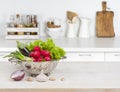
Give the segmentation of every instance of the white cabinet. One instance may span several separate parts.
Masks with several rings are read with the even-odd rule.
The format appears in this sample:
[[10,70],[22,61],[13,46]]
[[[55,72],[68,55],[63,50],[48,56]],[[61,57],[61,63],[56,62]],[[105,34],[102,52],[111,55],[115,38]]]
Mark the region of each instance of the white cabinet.
[[113,52],[102,51],[101,53],[101,51],[91,52],[93,51],[89,52],[90,51],[86,52],[88,51],[83,52],[79,51],[72,51],[74,52],[70,51],[72,52],[67,52],[66,55],[67,58],[63,60],[66,62],[120,62],[120,52],[119,51]]
[[105,61],[108,62],[120,62],[120,52],[106,52],[105,55]]
[[70,62],[104,62],[104,53],[100,52],[67,52],[66,56],[68,57],[63,61]]

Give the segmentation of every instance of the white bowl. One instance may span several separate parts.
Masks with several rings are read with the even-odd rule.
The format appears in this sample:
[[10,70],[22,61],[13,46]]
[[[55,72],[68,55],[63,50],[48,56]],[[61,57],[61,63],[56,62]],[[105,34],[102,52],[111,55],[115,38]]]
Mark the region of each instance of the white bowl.
[[47,28],[47,32],[50,37],[53,38],[59,38],[61,36],[61,32],[62,32],[61,28]]

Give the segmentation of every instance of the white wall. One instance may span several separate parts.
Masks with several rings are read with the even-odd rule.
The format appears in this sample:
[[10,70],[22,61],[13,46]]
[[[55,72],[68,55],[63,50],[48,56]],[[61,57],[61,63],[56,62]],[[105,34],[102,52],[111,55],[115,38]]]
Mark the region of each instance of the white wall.
[[[29,13],[33,14],[37,14],[39,16],[39,20],[41,25],[41,35],[44,35],[44,23],[48,18],[53,17],[59,18],[62,19],[63,25],[64,26],[65,26],[66,12],[68,10],[74,11],[78,13],[80,17],[87,17],[92,19],[91,30],[92,34],[96,33],[95,32],[95,17],[96,11],[101,10],[101,1],[103,0],[0,0],[0,35],[5,33],[5,26],[7,19],[10,14],[16,13],[20,13],[27,14]],[[120,4],[120,0],[105,0],[108,1],[108,6],[113,10],[115,14],[114,19],[114,23],[116,35],[119,36],[120,34]]]

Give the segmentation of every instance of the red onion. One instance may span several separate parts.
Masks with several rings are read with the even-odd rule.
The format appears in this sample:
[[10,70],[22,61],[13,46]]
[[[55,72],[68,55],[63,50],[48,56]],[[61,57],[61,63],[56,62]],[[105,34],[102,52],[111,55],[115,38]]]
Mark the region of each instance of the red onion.
[[24,70],[20,70],[13,72],[11,76],[11,77],[13,80],[18,81],[22,80],[24,78],[25,74]]

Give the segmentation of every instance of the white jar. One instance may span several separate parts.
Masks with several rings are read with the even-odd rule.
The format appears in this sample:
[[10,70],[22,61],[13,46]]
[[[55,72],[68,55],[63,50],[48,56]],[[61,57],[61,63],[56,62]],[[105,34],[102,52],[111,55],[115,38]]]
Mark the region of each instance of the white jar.
[[67,36],[68,38],[72,38],[76,37],[75,32],[75,24],[69,23],[67,23]]
[[78,33],[78,37],[85,38],[89,38],[90,36],[90,32],[89,28],[91,21],[90,19],[86,18],[80,18],[80,28]]

